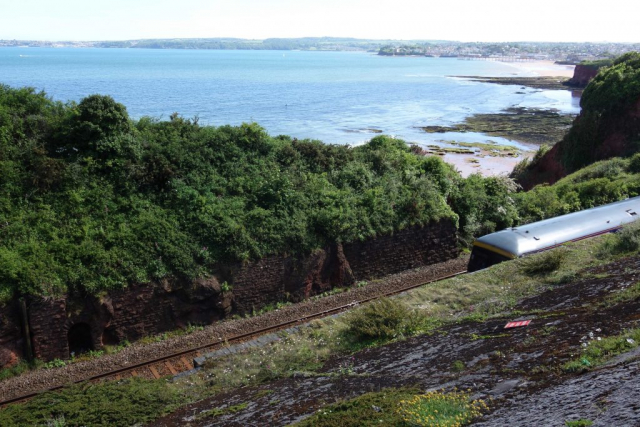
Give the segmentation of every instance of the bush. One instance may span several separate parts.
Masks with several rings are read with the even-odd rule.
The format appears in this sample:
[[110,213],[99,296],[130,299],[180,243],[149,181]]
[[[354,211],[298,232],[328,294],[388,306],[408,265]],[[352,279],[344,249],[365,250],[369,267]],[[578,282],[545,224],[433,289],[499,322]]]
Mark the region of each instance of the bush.
[[126,381],[75,385],[59,391],[40,394],[27,403],[12,405],[0,411],[0,424],[4,427],[39,425],[56,420],[65,420],[63,425],[120,426],[130,426],[149,422],[177,407],[183,400],[174,387],[165,381],[152,381],[140,379],[131,379]]
[[347,314],[345,317],[347,328],[345,332],[347,336],[354,340],[359,341],[390,340],[399,337],[412,335],[419,331],[426,318],[418,312],[410,309],[402,303],[396,300],[388,298],[384,298],[368,304]]
[[632,253],[640,251],[640,221],[636,221],[627,225],[608,239],[601,243],[598,248],[598,256],[601,258],[605,258],[622,254]]
[[527,257],[521,261],[521,269],[523,273],[529,276],[547,275],[559,269],[564,263],[568,255],[568,251],[564,249],[557,249],[544,252],[540,254],[535,254]]

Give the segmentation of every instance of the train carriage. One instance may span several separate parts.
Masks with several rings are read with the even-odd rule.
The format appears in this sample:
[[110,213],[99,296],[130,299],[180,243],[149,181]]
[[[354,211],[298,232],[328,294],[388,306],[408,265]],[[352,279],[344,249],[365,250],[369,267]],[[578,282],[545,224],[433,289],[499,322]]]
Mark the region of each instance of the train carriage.
[[621,201],[564,215],[517,227],[507,229],[478,238],[474,243],[468,267],[469,272],[486,268],[497,263],[554,248],[565,243],[579,240],[619,230],[623,226],[640,218],[640,196]]

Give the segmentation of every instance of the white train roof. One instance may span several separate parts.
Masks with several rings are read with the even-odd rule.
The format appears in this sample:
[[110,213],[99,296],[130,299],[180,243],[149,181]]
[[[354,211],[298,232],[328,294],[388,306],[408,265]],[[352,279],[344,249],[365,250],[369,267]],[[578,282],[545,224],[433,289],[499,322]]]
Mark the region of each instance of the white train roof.
[[619,228],[623,225],[640,219],[640,196],[633,198],[552,218],[529,224],[504,230],[480,237],[474,244],[478,246],[490,245],[515,256],[519,256],[544,249],[570,241],[595,235]]

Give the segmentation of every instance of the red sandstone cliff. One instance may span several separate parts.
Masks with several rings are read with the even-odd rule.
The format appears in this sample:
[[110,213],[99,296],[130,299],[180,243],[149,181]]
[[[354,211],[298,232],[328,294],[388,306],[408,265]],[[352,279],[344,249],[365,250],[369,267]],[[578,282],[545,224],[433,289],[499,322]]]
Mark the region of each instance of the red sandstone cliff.
[[593,66],[583,65],[579,64],[575,67],[573,76],[567,83],[568,85],[578,87],[586,87],[589,82],[596,76],[598,72],[598,68]]
[[[622,114],[611,115],[598,118],[600,122],[594,123],[594,116],[582,113],[575,119],[570,134],[557,144],[538,161],[530,165],[525,173],[516,178],[525,191],[530,189],[539,184],[546,183],[552,184],[572,172],[565,165],[564,157],[570,155],[569,151],[576,149],[570,143],[570,138],[583,142],[580,137],[580,133],[585,129],[589,131],[593,130],[597,144],[591,150],[593,161],[597,161],[615,157],[631,155],[638,148],[637,144],[640,139],[640,97],[634,104]],[[574,136],[572,132],[579,136]]]

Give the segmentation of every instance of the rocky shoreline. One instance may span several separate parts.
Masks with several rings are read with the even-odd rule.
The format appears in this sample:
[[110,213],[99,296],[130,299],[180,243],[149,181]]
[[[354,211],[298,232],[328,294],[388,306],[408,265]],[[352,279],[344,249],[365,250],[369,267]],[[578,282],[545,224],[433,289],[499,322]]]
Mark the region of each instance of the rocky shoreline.
[[546,76],[524,77],[494,77],[472,76],[450,76],[453,77],[460,78],[483,83],[491,83],[503,85],[513,85],[545,90],[568,90],[575,91],[576,87],[569,86],[567,77],[557,76]]
[[546,144],[553,144],[562,139],[570,127],[576,116],[561,114],[555,109],[541,109],[518,107],[511,107],[499,113],[477,114],[469,117],[462,123],[451,126],[426,126],[420,128],[428,133],[463,132],[476,132],[483,133],[491,137],[502,137],[526,143],[539,145]]

